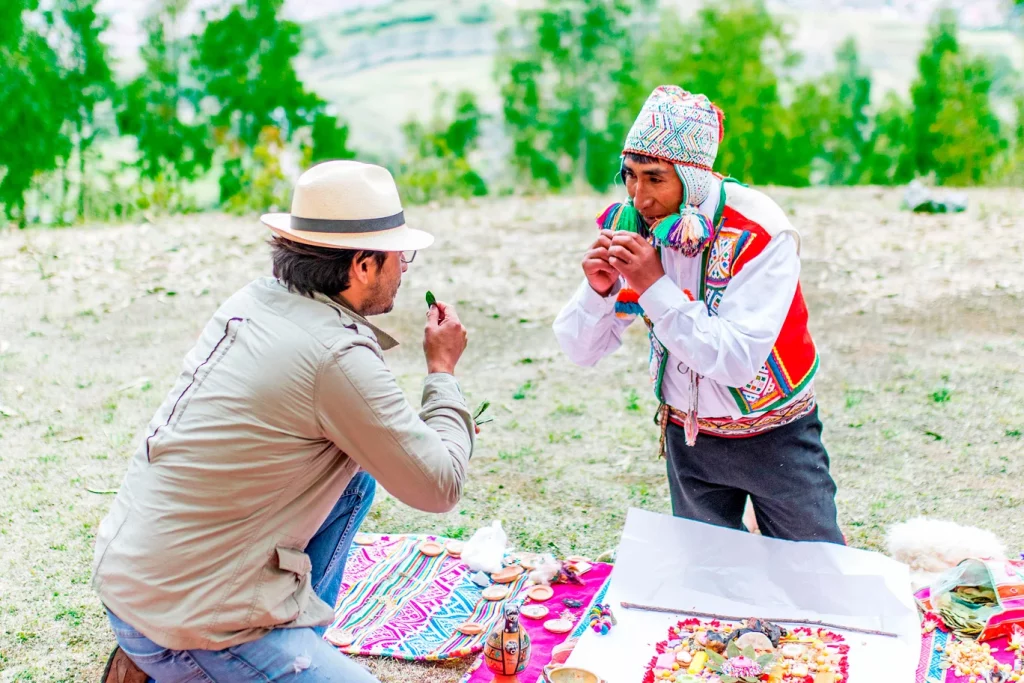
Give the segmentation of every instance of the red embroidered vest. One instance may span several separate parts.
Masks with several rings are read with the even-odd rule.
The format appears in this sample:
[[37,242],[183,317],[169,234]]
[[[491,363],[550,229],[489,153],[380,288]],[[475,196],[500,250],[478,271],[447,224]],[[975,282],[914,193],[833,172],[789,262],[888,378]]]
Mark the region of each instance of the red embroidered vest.
[[[703,275],[699,296],[705,302],[710,315],[715,315],[730,280],[765,249],[773,237],[784,232],[796,233],[781,208],[765,195],[730,179],[723,179],[719,205],[714,223],[720,227],[710,247],[701,254]],[[745,386],[729,389],[742,415],[776,410],[802,391],[814,377],[819,361],[815,345],[807,327],[808,312],[799,283],[792,303],[772,351],[755,378]],[[659,400],[663,402],[661,382],[665,368],[666,351],[652,334],[651,374]]]

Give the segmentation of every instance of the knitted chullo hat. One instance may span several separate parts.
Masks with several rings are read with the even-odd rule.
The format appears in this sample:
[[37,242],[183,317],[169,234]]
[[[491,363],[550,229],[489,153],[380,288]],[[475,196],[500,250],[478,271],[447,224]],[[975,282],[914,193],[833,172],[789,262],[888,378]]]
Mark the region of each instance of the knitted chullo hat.
[[646,102],[627,136],[623,151],[660,158],[675,164],[687,195],[685,204],[699,205],[707,198],[712,182],[712,169],[724,131],[722,112],[704,95],[690,93],[675,85],[663,85],[655,89]]

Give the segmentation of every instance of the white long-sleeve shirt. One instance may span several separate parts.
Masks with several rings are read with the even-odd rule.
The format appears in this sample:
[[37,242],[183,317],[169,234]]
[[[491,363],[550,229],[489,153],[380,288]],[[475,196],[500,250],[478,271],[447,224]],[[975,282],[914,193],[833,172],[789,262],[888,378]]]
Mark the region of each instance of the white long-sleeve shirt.
[[[663,383],[665,402],[682,412],[688,410],[690,389],[689,372],[691,368],[702,376],[697,415],[702,418],[738,418],[743,416],[728,388],[741,387],[753,380],[764,364],[774,346],[793,301],[799,279],[800,265],[796,235],[787,231],[775,236],[763,250],[729,281],[715,315],[709,314],[704,301],[690,301],[682,290],[698,293],[701,279],[701,257],[689,258],[674,249],[661,249],[661,259],[666,274],[639,296],[639,303],[652,323],[655,335],[669,353]],[[607,297],[601,297],[585,279],[557,317],[553,327],[561,348],[576,365],[591,366],[620,347],[622,334],[633,320],[618,318],[614,312],[615,299],[624,282],[620,280]],[[719,200],[716,186],[699,210],[713,218]],[[813,391],[813,381],[789,401],[800,400]]]

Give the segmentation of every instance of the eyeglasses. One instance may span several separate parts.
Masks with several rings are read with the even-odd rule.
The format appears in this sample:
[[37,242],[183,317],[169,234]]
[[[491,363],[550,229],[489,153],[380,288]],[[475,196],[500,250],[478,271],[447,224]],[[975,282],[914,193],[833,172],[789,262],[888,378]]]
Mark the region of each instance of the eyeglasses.
[[404,251],[400,253],[400,258],[402,263],[406,264],[410,264],[414,261],[417,251]]

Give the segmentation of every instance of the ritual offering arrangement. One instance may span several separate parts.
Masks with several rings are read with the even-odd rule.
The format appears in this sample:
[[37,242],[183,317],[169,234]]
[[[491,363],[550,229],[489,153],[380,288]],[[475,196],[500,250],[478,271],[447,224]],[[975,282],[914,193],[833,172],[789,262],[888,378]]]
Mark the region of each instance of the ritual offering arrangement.
[[798,628],[790,631],[770,622],[754,618],[735,624],[695,619],[683,620],[669,629],[668,639],[656,645],[656,653],[647,668],[643,683],[670,681],[677,683],[698,683],[702,682],[733,683],[842,683],[848,679],[848,647],[842,635],[822,629]]
[[519,617],[520,611],[519,605],[514,602],[508,602],[504,608],[503,618],[488,636],[484,648],[484,661],[487,668],[494,673],[494,680],[498,683],[512,683],[519,680],[517,676],[526,669],[530,661],[531,653],[531,643],[530,636],[520,623]]

